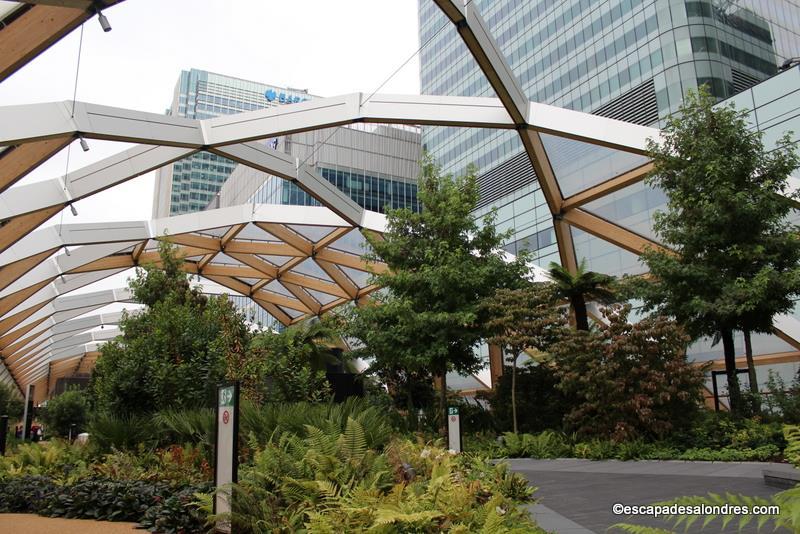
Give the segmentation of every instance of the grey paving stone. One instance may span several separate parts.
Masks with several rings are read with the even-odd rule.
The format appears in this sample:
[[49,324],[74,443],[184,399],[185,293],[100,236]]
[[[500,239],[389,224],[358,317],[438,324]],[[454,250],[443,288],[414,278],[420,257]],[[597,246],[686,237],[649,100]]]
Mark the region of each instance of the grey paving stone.
[[[780,490],[765,485],[762,478],[756,478],[748,475],[770,464],[722,464],[682,462],[639,462],[637,467],[647,471],[655,471],[662,474],[592,472],[587,468],[623,471],[631,467],[626,462],[590,462],[589,465],[551,461],[515,461],[511,468],[528,478],[531,484],[539,488],[536,495],[542,505],[589,531],[604,533],[611,525],[621,522],[642,524],[664,528],[670,526],[658,520],[644,517],[628,518],[613,515],[612,504],[643,505],[687,495],[704,495],[710,492],[723,494],[727,492],[767,497]],[[720,523],[716,520],[701,532],[696,524],[693,532],[734,534],[739,531],[734,524],[720,531]],[[749,476],[711,476],[726,469],[730,472],[742,472]],[[757,533],[756,523],[740,532],[746,534]],[[682,473],[693,468],[696,474]],[[551,529],[557,532],[571,532],[566,530]],[[544,518],[556,517],[543,513]]]

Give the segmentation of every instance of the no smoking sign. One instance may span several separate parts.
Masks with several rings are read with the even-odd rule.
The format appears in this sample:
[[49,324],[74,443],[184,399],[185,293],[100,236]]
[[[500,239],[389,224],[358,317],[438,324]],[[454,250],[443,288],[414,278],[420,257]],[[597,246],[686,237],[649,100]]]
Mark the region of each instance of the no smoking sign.
[[228,424],[230,419],[230,415],[228,410],[224,410],[222,416],[223,425],[224,424]]

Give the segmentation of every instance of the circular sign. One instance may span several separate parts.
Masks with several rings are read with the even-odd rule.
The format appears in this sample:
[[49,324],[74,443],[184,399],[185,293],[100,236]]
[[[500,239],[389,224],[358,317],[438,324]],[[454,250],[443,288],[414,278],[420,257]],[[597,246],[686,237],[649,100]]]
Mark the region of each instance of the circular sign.
[[222,416],[222,418],[223,424],[228,424],[230,417],[228,410],[224,410]]
[[457,416],[451,416],[450,418],[451,422],[455,422],[457,418],[455,417]]

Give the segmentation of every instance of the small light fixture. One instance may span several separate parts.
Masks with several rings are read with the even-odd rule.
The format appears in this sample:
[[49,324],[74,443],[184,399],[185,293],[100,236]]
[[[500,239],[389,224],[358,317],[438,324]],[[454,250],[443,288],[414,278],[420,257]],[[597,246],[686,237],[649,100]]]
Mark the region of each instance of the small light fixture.
[[78,136],[81,147],[84,152],[88,152],[90,149],[88,143],[83,136]]
[[64,248],[66,256],[71,256],[71,253],[68,247],[66,245]]
[[108,20],[104,14],[98,9],[97,11],[98,19],[99,22],[104,32],[109,32],[112,28]]
[[66,284],[66,280],[63,274],[62,275],[61,273],[60,278],[62,284]]
[[78,212],[74,204],[70,204],[70,206],[71,212],[73,216],[77,216],[78,214]]

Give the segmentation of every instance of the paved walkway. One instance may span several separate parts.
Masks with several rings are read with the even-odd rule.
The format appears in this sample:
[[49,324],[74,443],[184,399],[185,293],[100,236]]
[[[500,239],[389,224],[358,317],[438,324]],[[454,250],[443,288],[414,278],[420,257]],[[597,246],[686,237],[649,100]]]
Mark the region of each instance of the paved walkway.
[[[509,459],[511,469],[525,476],[538,490],[536,495],[541,502],[531,507],[531,511],[543,529],[563,534],[599,534],[615,523],[626,522],[642,524],[664,528],[670,526],[658,520],[639,518],[629,518],[613,515],[612,508],[614,504],[637,505],[647,504],[687,495],[704,495],[708,493],[731,493],[767,497],[781,490],[764,485],[762,469],[793,471],[790,465],[753,462],[709,462],[653,461],[624,462],[618,461],[596,461],[572,459],[549,460]],[[715,521],[700,532],[757,533],[755,523],[739,532],[735,521],[726,530],[720,530],[721,522]],[[693,526],[694,531],[699,531],[699,522]]]
[[135,532],[140,534],[146,531],[136,530],[136,523],[109,522],[79,519],[48,518],[31,514],[0,514],[0,532],[18,534],[129,534]]

